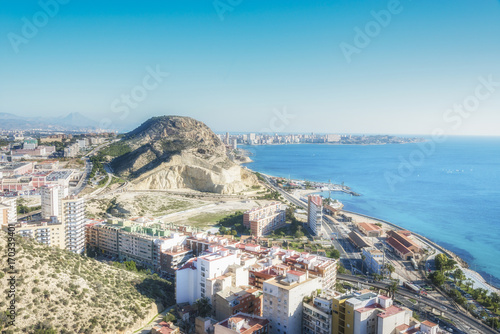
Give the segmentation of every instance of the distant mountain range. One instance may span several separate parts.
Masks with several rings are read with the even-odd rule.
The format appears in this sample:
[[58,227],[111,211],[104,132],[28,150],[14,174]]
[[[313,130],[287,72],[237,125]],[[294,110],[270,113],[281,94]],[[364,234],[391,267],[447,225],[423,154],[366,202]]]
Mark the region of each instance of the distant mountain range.
[[98,129],[99,123],[77,112],[73,112],[63,117],[28,117],[20,116],[8,113],[0,113],[0,130],[29,130],[34,129],[60,131],[74,131],[90,129]]

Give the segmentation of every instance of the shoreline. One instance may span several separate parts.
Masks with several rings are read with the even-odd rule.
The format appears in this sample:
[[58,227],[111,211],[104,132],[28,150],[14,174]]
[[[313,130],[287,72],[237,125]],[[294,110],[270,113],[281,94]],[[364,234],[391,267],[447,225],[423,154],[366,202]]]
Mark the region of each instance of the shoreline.
[[341,210],[343,212],[365,218],[385,224],[390,226],[398,230],[404,230],[409,231],[418,238],[434,247],[449,257],[455,260],[464,272],[464,274],[468,273],[473,276],[482,284],[486,286],[490,287],[490,292],[500,293],[500,288],[492,284],[488,283],[486,279],[478,272],[471,269],[469,264],[459,256],[435,242],[431,240],[427,237],[404,228],[400,226],[385,220],[379,218],[356,212],[347,210]]
[[[459,256],[453,252],[433,241],[427,237],[404,228],[400,226],[385,220],[379,218],[356,212],[342,209],[343,212],[379,222],[387,225],[395,229],[400,230],[407,230],[411,232],[415,236],[436,249],[440,251],[449,257],[455,260],[462,271],[470,277],[473,277],[481,288],[481,285],[491,292],[495,292],[500,294],[500,287],[490,283],[478,272],[471,269],[467,261],[466,261]],[[317,191],[311,191],[308,193],[321,193]],[[270,177],[277,177],[262,173],[261,173]],[[500,281],[500,278],[494,278]],[[250,170],[251,168],[245,167]],[[255,172],[257,171],[251,170]]]

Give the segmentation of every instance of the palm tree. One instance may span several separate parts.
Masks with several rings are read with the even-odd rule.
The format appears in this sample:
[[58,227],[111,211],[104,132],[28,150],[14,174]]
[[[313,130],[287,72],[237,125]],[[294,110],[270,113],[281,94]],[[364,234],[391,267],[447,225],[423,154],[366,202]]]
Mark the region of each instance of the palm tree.
[[364,262],[366,258],[367,257],[363,254],[361,257],[362,261],[362,273],[364,276]]
[[389,285],[387,286],[387,290],[390,297],[394,298],[399,286],[398,282],[396,280]]
[[388,262],[385,266],[385,269],[387,269],[389,273],[389,278],[391,277],[392,273],[396,272],[395,271],[395,269],[393,265],[389,263]]

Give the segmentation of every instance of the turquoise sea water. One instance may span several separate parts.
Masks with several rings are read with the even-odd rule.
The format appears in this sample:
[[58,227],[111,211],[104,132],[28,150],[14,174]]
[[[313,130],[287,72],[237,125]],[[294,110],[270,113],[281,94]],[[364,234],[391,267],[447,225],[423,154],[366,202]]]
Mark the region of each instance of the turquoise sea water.
[[[345,205],[345,209],[369,215],[386,220],[423,235],[456,253],[469,263],[471,268],[481,273],[486,280],[500,287],[500,138],[454,137],[435,145],[434,149],[425,151],[422,144],[384,145],[370,146],[305,144],[293,145],[241,146],[251,153],[252,163],[246,164],[249,168],[271,175],[316,181],[344,183],[363,196],[355,197],[340,193],[332,193],[332,197],[341,200]],[[426,142],[427,148],[433,142]],[[414,163],[404,163],[410,160]]]

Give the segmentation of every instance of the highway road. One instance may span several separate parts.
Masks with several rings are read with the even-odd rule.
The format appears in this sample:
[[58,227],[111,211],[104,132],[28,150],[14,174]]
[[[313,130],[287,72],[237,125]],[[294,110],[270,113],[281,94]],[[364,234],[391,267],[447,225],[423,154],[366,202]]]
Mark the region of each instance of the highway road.
[[[444,315],[450,319],[464,323],[481,333],[490,334],[498,334],[498,332],[492,329],[476,319],[455,309],[451,308],[448,304],[444,304],[431,298],[424,296],[419,296],[418,301],[421,303],[431,307],[444,313]],[[380,282],[371,282],[367,279],[349,275],[338,274],[337,279],[375,287],[381,289],[387,289],[387,284]],[[415,292],[406,289],[400,286],[396,294],[408,298],[415,299]]]
[[[498,334],[498,332],[485,325],[480,321],[451,307],[447,304],[440,303],[440,302],[425,296],[419,296],[418,301],[421,303],[443,312],[449,319],[465,324],[479,333],[492,334]],[[341,252],[341,259],[346,259],[352,268],[352,262],[356,260],[356,255],[346,252],[339,239],[342,233],[334,224],[328,221],[324,221],[323,226],[326,231],[331,237],[332,233],[337,233],[336,238],[333,243],[336,248]],[[281,194],[286,200],[300,208],[307,209],[307,204],[274,185],[269,176],[263,175],[270,187]],[[369,282],[368,278],[361,278],[349,275],[338,274],[336,278],[343,280],[376,287],[382,289],[386,289],[387,285],[381,282]],[[415,299],[415,292],[400,287],[397,294],[404,297]]]

